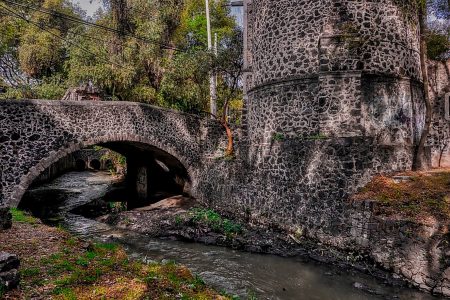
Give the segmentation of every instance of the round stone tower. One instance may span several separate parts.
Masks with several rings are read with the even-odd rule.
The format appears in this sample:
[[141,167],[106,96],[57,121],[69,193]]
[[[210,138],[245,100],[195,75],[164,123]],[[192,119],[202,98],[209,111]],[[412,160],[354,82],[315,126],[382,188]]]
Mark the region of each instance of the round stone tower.
[[[271,142],[274,136],[286,139],[320,137],[326,138],[361,137],[376,139],[377,144],[401,147],[412,146],[418,135],[416,124],[420,124],[422,100],[420,60],[419,51],[420,45],[415,0],[251,0],[245,4],[246,14],[245,54],[246,64],[246,123],[252,146],[257,147]],[[408,166],[395,164],[394,168],[402,169]]]
[[413,149],[419,138],[424,117],[419,48],[418,14],[413,0],[245,0],[244,4],[245,18],[245,106],[243,122],[244,141],[249,141],[240,150],[246,164],[245,171],[250,174],[246,187],[254,186],[254,192],[238,196],[253,214],[260,215],[280,224],[289,224],[296,228],[305,228],[309,235],[323,239],[340,234],[350,235],[347,197],[370,180],[375,173],[410,169],[412,165]]

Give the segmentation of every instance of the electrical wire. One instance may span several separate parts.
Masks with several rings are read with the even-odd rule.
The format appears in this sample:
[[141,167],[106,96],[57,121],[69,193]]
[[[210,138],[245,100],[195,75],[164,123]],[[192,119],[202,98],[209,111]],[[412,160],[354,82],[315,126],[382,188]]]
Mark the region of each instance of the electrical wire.
[[94,23],[53,10],[49,9],[41,8],[27,4],[24,4],[9,0],[0,0],[7,3],[12,5],[29,9],[43,13],[49,15],[58,17],[62,19],[92,27],[94,27],[117,34],[118,35],[123,35],[147,43],[156,44],[167,50],[171,50],[183,52],[182,50],[175,47],[158,42],[157,41],[138,36],[134,34],[130,33],[123,33],[116,29],[103,25]]
[[100,57],[96,54],[89,50],[72,42],[73,41],[69,41],[63,37],[47,29],[43,26],[33,21],[28,19],[20,14],[12,10],[7,7],[0,4],[0,9],[2,9],[7,12],[9,12],[10,15],[14,17],[19,18],[29,23],[50,34],[79,49],[86,53],[91,55],[101,60],[106,63],[115,65],[120,67],[124,67],[121,65],[106,59]]

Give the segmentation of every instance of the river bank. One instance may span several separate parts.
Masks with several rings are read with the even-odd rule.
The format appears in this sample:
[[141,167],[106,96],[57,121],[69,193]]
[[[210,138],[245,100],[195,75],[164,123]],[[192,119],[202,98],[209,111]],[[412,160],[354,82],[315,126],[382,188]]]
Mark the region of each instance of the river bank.
[[[149,207],[106,215],[95,219],[120,229],[141,233],[149,237],[190,242],[194,242],[217,246],[226,247],[236,250],[261,254],[270,254],[285,257],[303,257],[323,264],[336,266],[343,270],[356,270],[374,277],[389,285],[404,287],[409,287],[409,283],[382,268],[365,253],[361,253],[351,249],[343,250],[324,244],[319,244],[315,241],[306,237],[301,231],[289,233],[280,228],[264,228],[254,225],[233,220],[221,215],[210,209],[204,208],[199,204],[190,199],[185,199],[177,197],[163,200]],[[371,293],[370,289],[363,286],[358,287]]]
[[37,219],[24,214],[20,211],[13,210],[13,227],[9,230],[0,232],[0,251],[14,253],[19,256],[21,263],[20,271],[21,281],[19,288],[0,295],[0,299],[98,299],[106,297],[110,299],[231,299],[231,297],[220,294],[207,286],[200,277],[193,275],[187,268],[169,261],[164,263],[155,262],[147,264],[131,259],[119,245],[108,243],[96,243],[82,240],[59,228],[50,227],[43,224]]
[[317,242],[300,229],[294,231],[274,226],[261,226],[248,220],[235,220],[230,216],[222,215],[197,203],[191,199],[180,197],[170,198],[144,208],[107,215],[96,219],[122,229],[135,231],[153,237],[222,246],[254,253],[272,254],[290,257],[305,257],[322,263],[335,265],[345,270],[355,269],[375,277],[390,285],[414,287],[436,295],[450,297],[450,262],[449,215],[450,175],[449,169],[418,174],[413,173],[381,178],[377,177],[357,195],[351,199],[350,220],[351,234],[341,239],[351,241],[352,246],[344,249],[336,246]]
[[353,219],[357,225],[353,227],[352,235],[357,238],[355,248],[364,251],[383,268],[399,276],[422,290],[450,298],[450,169],[437,169],[432,171],[402,173],[391,176],[377,176],[357,194],[352,197],[353,208]]
[[[130,257],[145,262],[175,260],[201,276],[208,286],[245,299],[250,295],[254,295],[260,299],[283,300],[312,299],[322,300],[335,299],[351,300],[370,299],[388,299],[427,300],[436,298],[407,287],[408,283],[390,276],[390,272],[383,271],[379,273],[375,263],[351,249],[344,251],[325,245],[318,245],[300,230],[289,231],[273,226],[261,226],[251,220],[236,220],[230,215],[222,215],[197,203],[191,198],[173,197],[149,206],[107,215],[93,220],[93,216],[110,206],[117,212],[117,203],[110,205],[101,200],[115,185],[112,177],[103,172],[75,172],[66,174],[52,182],[29,190],[33,206],[46,209],[36,209],[36,213],[51,217],[51,222],[55,221],[54,215],[69,232],[82,239],[102,243],[115,243],[121,245]],[[271,253],[279,255],[265,255]]]

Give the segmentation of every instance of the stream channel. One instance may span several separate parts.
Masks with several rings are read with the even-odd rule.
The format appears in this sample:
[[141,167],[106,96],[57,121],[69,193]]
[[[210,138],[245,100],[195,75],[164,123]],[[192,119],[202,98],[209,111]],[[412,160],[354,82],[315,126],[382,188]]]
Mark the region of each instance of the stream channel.
[[123,245],[131,257],[145,261],[156,261],[173,260],[190,268],[192,272],[202,277],[206,283],[219,290],[224,290],[230,294],[239,296],[243,299],[247,299],[247,295],[252,294],[258,299],[307,300],[319,300],[394,299],[417,300],[440,299],[416,290],[403,287],[394,287],[386,285],[372,277],[355,271],[350,272],[301,258],[284,258],[276,256],[247,253],[225,248],[192,243],[157,239],[133,232],[114,228],[106,224],[71,213],[72,210],[102,196],[113,183],[113,177],[104,172],[86,172],[67,173],[47,184],[29,189],[28,194],[33,200],[33,195],[43,194],[50,199],[57,199],[58,205],[50,208],[62,216],[62,225],[70,232],[84,239],[107,242],[115,242]]

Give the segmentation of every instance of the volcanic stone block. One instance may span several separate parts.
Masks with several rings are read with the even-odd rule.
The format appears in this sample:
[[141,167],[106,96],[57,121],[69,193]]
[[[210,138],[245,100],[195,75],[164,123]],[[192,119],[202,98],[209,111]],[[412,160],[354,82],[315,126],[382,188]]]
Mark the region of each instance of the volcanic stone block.
[[3,206],[5,207],[0,207],[0,230],[5,230],[11,228],[12,224],[12,216],[10,212],[9,207]]
[[0,289],[5,290],[9,290],[17,287],[20,281],[20,276],[18,271],[19,265],[20,267],[20,262],[17,256],[6,252],[0,252]]

